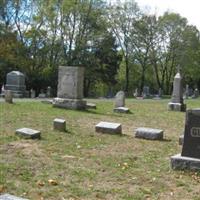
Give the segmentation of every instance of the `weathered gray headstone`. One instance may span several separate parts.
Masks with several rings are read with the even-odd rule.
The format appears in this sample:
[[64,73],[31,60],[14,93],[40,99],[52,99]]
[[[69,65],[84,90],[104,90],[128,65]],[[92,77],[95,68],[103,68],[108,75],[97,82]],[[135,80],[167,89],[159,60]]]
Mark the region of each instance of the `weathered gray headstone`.
[[114,112],[123,113],[129,113],[129,108],[123,107],[116,107],[115,109],[114,107]]
[[99,122],[101,123],[98,123],[95,127],[96,132],[106,133],[113,134],[121,134],[122,132],[122,128],[121,124],[117,123],[103,122]]
[[35,98],[36,97],[36,93],[35,90],[31,89],[30,94],[31,92],[31,98]]
[[25,83],[25,78],[24,74],[18,71],[13,71],[9,73],[8,73],[6,77],[6,81],[5,90],[11,90],[13,94],[14,97],[24,97],[25,92],[26,88]]
[[20,128],[22,129],[17,129],[15,133],[17,134],[15,135],[18,135],[24,138],[29,139],[33,139],[40,138],[41,131],[40,133],[40,131],[28,128]]
[[51,97],[51,87],[49,85],[47,88],[46,97],[49,97],[47,98]]
[[120,107],[124,107],[125,105],[125,93],[123,91],[119,91],[119,93],[118,91],[115,97],[115,105],[114,106],[115,108]]
[[189,109],[191,110],[187,110],[186,115],[185,125],[184,136],[182,151],[181,155],[179,154],[171,157],[171,165],[173,169],[200,169],[200,109]]
[[0,196],[0,200],[29,200],[24,198],[14,196],[14,195],[7,194],[3,194],[1,195]]
[[172,98],[170,103],[168,103],[168,110],[177,111],[184,111],[186,110],[186,106],[183,101],[183,96],[182,79],[181,75],[179,72],[175,75],[173,85],[173,91]]
[[84,68],[82,67],[71,67],[61,66],[59,67],[58,80],[58,85],[57,98],[54,98],[53,102],[53,106],[55,107],[59,107],[69,109],[85,109],[86,107],[86,101],[82,100],[83,96],[83,88],[84,72]]
[[188,99],[189,95],[189,85],[187,83],[185,90],[185,98]]
[[5,92],[5,102],[8,103],[13,103],[13,95],[11,90],[5,90],[4,94]]
[[194,96],[193,94],[192,98],[198,98],[199,96],[199,91],[197,87],[194,91]]
[[54,130],[63,131],[63,132],[66,131],[66,121],[64,119],[60,119],[56,118],[55,120],[54,118],[53,125]]
[[141,128],[137,128],[136,131],[135,136],[136,138],[140,138],[152,140],[163,140],[163,130],[157,129],[148,128],[140,127]]
[[40,95],[39,93],[38,98],[46,98],[46,94],[45,94],[43,89],[40,90]]
[[158,96],[159,97],[161,98],[162,96],[162,89],[160,88],[159,87]]
[[149,96],[150,95],[149,88],[148,86],[144,86],[143,89],[142,95],[143,93],[142,97],[143,95],[143,99],[144,98]]

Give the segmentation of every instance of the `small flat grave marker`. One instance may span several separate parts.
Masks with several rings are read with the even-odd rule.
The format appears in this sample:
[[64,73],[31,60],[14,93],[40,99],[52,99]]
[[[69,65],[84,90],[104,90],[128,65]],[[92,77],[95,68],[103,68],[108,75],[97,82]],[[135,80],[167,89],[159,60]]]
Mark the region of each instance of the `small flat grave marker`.
[[54,118],[53,125],[54,130],[63,131],[67,130],[66,129],[66,121],[63,119],[56,118],[55,120]]
[[163,130],[157,129],[147,128],[141,127],[137,129],[136,130],[135,137],[138,138],[140,138],[152,140],[163,140]]
[[40,133],[40,131],[28,128],[20,128],[22,129],[17,129],[16,132],[16,134],[27,139],[33,139],[40,138],[41,131]]
[[129,112],[129,108],[123,107],[118,107],[114,108],[113,112],[114,110],[114,112],[123,113],[128,113]]
[[8,194],[4,194],[0,195],[0,200],[29,200],[27,199],[26,199],[18,197]]
[[86,108],[91,109],[96,109],[96,104],[87,102],[86,104]]
[[97,132],[105,133],[116,134],[121,134],[122,132],[122,128],[121,124],[117,123],[103,122],[103,121],[99,123],[95,126],[96,133]]

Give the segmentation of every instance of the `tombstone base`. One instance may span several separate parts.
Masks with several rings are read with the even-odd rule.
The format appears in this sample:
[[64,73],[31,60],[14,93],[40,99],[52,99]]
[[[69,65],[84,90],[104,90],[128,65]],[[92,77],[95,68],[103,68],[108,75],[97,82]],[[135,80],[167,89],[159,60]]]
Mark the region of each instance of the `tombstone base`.
[[86,105],[87,109],[96,109],[96,104],[92,103],[88,103],[87,101]]
[[186,110],[186,104],[176,103],[171,102],[169,103],[168,104],[168,110],[171,111],[178,111],[185,112]]
[[117,107],[113,109],[114,112],[121,113],[129,113],[129,108],[123,107]]
[[178,154],[171,157],[171,166],[173,170],[200,170],[200,159],[188,157],[182,156],[180,155],[182,154]]
[[86,109],[86,101],[79,99],[72,99],[58,98],[54,98],[53,101],[53,107],[65,108],[66,109],[82,110]]

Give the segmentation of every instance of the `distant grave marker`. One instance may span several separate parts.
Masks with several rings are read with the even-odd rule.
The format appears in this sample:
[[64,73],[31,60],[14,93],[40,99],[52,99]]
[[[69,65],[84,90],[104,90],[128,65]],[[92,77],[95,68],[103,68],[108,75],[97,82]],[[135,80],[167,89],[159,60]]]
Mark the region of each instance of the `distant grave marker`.
[[173,85],[173,92],[172,96],[171,101],[172,102],[168,103],[168,110],[177,111],[184,111],[186,110],[186,106],[183,101],[183,93],[182,82],[182,78],[180,72],[179,72],[175,75]]

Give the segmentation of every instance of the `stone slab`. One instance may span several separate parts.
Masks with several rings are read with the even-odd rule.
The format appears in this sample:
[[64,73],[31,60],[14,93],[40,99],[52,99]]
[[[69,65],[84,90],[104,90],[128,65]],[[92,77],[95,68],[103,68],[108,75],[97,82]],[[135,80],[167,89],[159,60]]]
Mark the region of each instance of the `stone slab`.
[[137,128],[136,131],[135,136],[136,138],[140,138],[152,140],[163,140],[163,130],[157,129],[148,128],[140,127],[141,128]]
[[200,159],[193,158],[189,157],[181,156],[181,154],[178,154],[171,157],[171,165],[172,169],[177,170],[199,170],[200,168]]
[[18,135],[27,139],[33,139],[40,138],[41,131],[40,133],[40,131],[28,128],[20,128],[22,129],[17,129],[15,133]]
[[180,135],[179,138],[179,145],[183,145],[184,139],[184,135]]
[[172,102],[168,103],[168,110],[171,111],[180,111],[185,112],[186,110],[186,104],[179,103],[175,103]]
[[86,106],[86,108],[91,109],[96,109],[96,104],[92,103],[88,103],[87,101]]
[[66,129],[66,121],[63,119],[55,118],[53,122],[53,126],[54,130],[63,131],[67,130]]
[[41,103],[48,104],[52,104],[53,102],[53,100],[49,100],[45,99],[47,100],[41,100]]
[[70,99],[58,98],[54,98],[53,101],[53,107],[56,107],[68,109],[82,110],[86,109],[86,101],[78,99]]
[[123,113],[128,113],[129,112],[129,108],[125,107],[117,107],[113,109],[114,112]]
[[98,123],[95,127],[96,132],[106,133],[115,134],[121,134],[122,132],[122,128],[121,124],[117,123],[105,122],[101,121],[103,122]]
[[29,200],[27,199],[18,197],[8,194],[3,194],[1,195],[0,196],[0,200]]

